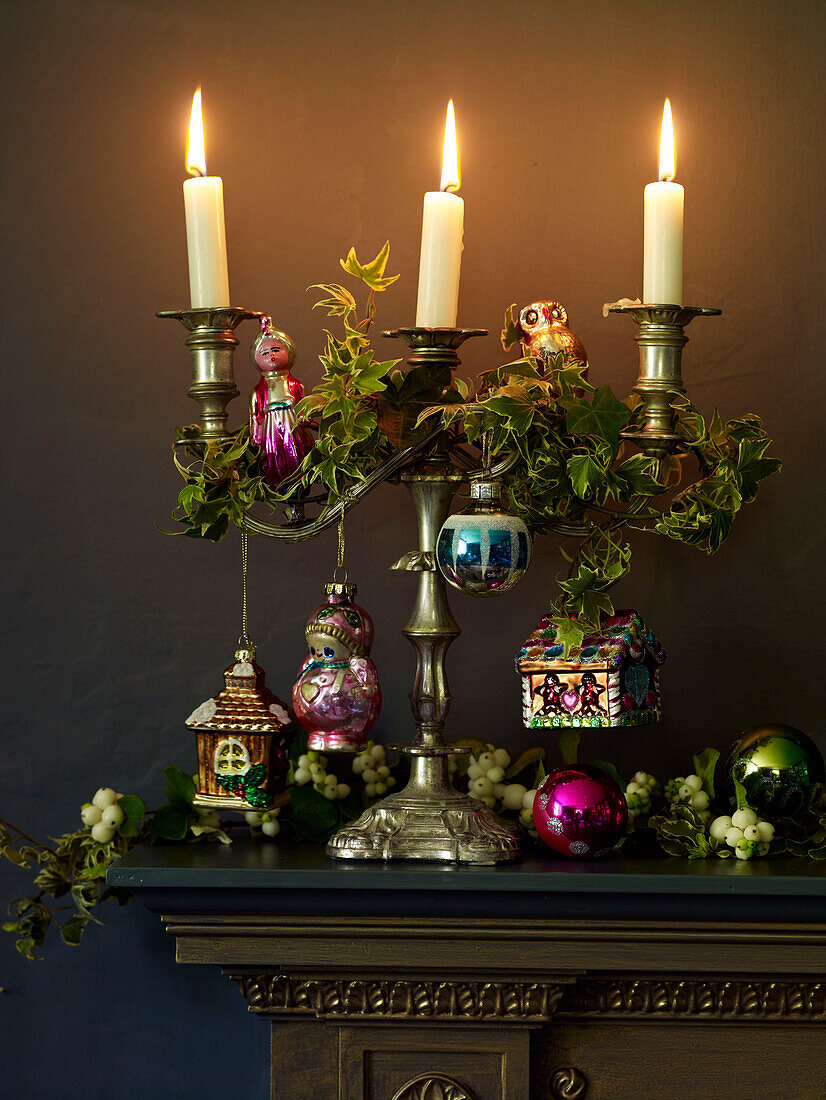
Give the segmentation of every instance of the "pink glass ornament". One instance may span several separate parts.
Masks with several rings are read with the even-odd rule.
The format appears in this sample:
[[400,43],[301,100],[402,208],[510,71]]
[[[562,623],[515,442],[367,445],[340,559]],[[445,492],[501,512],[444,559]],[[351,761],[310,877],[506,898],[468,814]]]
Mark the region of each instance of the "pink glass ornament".
[[376,667],[369,658],[374,632],[372,620],[367,612],[353,602],[356,585],[335,582],[325,586],[326,600],[310,617],[304,632],[311,652],[302,665],[293,688],[293,704],[297,719],[308,732],[308,747],[315,750],[357,752],[366,747],[368,734],[379,716],[382,700]]
[[294,406],[304,395],[303,385],[289,373],[296,356],[295,344],[287,334],[273,328],[271,318],[261,317],[262,331],[251,346],[251,357],[263,376],[254,389],[250,401],[250,439],[261,448],[265,481],[274,488],[296,470],[303,458],[313,446],[313,440],[305,429],[297,425]]
[[596,766],[583,764],[558,768],[546,776],[536,792],[533,809],[534,824],[543,842],[555,852],[576,858],[597,857],[606,853],[616,845],[624,835],[627,822],[627,805],[623,792],[613,778]]

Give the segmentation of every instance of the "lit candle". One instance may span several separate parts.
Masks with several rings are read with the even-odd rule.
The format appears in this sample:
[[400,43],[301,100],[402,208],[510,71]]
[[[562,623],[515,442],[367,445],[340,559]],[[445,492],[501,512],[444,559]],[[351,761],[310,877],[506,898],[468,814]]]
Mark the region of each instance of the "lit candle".
[[193,97],[186,162],[187,171],[193,176],[183,183],[192,309],[221,307],[230,305],[227,260],[222,178],[206,175],[204,136],[200,87]]
[[425,193],[424,201],[416,326],[424,328],[452,328],[456,327],[462,246],[464,202],[455,192],[460,184],[453,103],[451,99],[447,109],[441,182],[440,191]]
[[670,102],[666,98],[664,106],[660,146],[659,182],[649,184],[645,187],[643,300],[645,304],[665,304],[682,305],[683,279],[683,226],[684,190],[682,186],[673,182],[675,171],[674,137]]

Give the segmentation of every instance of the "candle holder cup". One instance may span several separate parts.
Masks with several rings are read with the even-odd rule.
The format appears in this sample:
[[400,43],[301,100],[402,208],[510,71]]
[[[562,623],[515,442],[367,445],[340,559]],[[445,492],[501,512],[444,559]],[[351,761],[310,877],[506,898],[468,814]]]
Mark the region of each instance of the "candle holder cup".
[[215,307],[180,311],[160,311],[155,315],[161,318],[173,318],[179,320],[190,333],[185,342],[190,351],[192,359],[192,380],[187,394],[201,406],[201,439],[230,439],[227,424],[228,416],[227,409],[228,403],[240,393],[235,382],[233,365],[234,351],[239,342],[233,332],[243,320],[261,318],[260,312],[233,307]]
[[607,307],[610,313],[627,313],[638,323],[639,331],[635,338],[640,350],[640,369],[635,391],[640,396],[645,407],[645,422],[641,432],[623,432],[622,437],[638,444],[646,453],[661,455],[674,451],[681,438],[674,432],[675,412],[673,405],[674,396],[686,393],[681,374],[681,352],[688,340],[683,329],[696,317],[720,315],[721,309],[670,305],[617,304]]

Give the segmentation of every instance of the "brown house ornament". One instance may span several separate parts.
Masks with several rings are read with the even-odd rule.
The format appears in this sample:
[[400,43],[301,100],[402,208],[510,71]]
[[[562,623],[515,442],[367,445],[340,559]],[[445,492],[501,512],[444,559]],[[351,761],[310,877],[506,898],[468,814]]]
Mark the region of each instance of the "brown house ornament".
[[187,718],[186,727],[195,731],[198,755],[199,789],[193,804],[202,809],[228,809],[243,812],[252,810],[261,811],[287,801],[285,790],[289,764],[288,747],[296,728],[295,717],[291,709],[266,687],[264,670],[255,662],[255,648],[250,646],[237,649],[234,662],[225,669],[225,687],[218,695],[205,701]]
[[563,658],[563,645],[556,641],[556,628],[549,616],[545,616],[526,640],[515,661],[522,680],[523,722],[527,728],[556,727],[618,727],[653,723],[659,720],[661,712],[659,668],[667,656],[662,646],[635,611],[625,610],[604,619],[599,632],[583,638],[581,646],[572,647],[567,657]]

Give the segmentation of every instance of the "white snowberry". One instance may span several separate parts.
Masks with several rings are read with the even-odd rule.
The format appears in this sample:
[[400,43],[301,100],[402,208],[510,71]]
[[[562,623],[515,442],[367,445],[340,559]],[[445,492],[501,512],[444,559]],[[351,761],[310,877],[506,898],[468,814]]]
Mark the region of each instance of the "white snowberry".
[[362,774],[368,763],[362,755],[357,755],[352,762],[352,771],[357,775]]
[[376,769],[371,767],[369,768],[365,768],[362,774],[362,778],[365,783],[375,783],[379,777]]
[[335,800],[336,796],[336,788],[333,786],[327,786],[325,785],[321,792],[327,800]]
[[633,775],[633,780],[634,782],[640,785],[646,784],[648,781],[648,775],[643,771],[639,771]]
[[197,824],[206,828],[216,828],[220,827],[220,815],[214,810],[199,811],[199,819]]
[[389,789],[396,785],[397,779],[391,775],[386,778],[385,783],[386,787]]
[[485,770],[480,763],[475,761],[469,765],[467,774],[469,779],[471,781],[481,777],[481,776],[485,775]]
[[699,790],[691,796],[690,803],[691,807],[699,811],[704,811],[708,808],[709,802],[709,797],[707,793],[701,790]]
[[336,777],[331,774],[326,774],[324,781],[324,785],[334,787],[338,785],[338,781]]
[[274,819],[263,822],[261,827],[264,834],[269,837],[275,837],[280,831],[280,825],[278,821]]
[[379,781],[375,785],[375,793],[379,796],[383,796],[387,791],[387,787],[385,782]]
[[92,800],[92,804],[99,808],[101,811],[114,804],[117,799],[117,795],[113,788],[103,787],[98,789]]
[[102,813],[101,809],[97,806],[93,804],[88,804],[81,809],[81,818],[84,825],[88,827],[94,826],[101,821]]
[[503,768],[499,766],[494,766],[487,771],[487,778],[494,784],[501,783],[504,778],[505,772]]
[[387,778],[390,774],[390,768],[386,765],[380,765],[376,770],[376,774],[379,780],[383,780]]
[[101,817],[102,823],[109,828],[116,829],[124,822],[125,815],[120,806],[116,803],[103,810]]
[[532,813],[534,804],[535,797],[537,793],[537,789],[527,790],[523,797],[522,804],[523,808],[524,808]]
[[299,767],[295,772],[294,776],[296,784],[300,785],[304,785],[308,783],[313,779],[313,775],[307,768]]
[[775,828],[769,821],[759,820],[755,827],[758,829],[761,842],[768,843],[774,838]]
[[115,834],[115,829],[105,825],[100,821],[91,828],[91,835],[94,840],[102,844],[110,842],[113,838]]
[[487,751],[480,754],[478,758],[478,763],[484,772],[496,765],[495,757],[493,752]]
[[758,825],[751,825],[746,827],[743,834],[746,841],[760,841],[762,838]]
[[748,860],[750,857],[748,850],[741,849],[739,846],[735,848],[735,856],[739,859],[744,860]]
[[339,783],[336,788],[336,795],[339,800],[347,798],[351,792],[351,789],[349,785],[345,783]]
[[702,789],[703,785],[702,780],[698,775],[691,774],[685,777],[685,785],[690,787],[693,791],[698,792]]
[[365,792],[368,797],[374,797],[376,793],[376,787],[375,783],[367,783],[365,787]]
[[505,808],[511,810],[520,810],[522,807],[522,801],[526,791],[524,785],[516,783],[507,785],[502,796],[503,803]]
[[734,848],[743,838],[744,834],[742,829],[732,825],[727,831],[725,837],[725,841],[728,846]]
[[519,817],[519,822],[525,827],[529,827],[533,826],[533,816],[532,811],[524,807],[520,812]]
[[508,752],[504,749],[500,748],[495,750],[493,754],[496,766],[507,769],[511,762],[511,758]]
[[298,766],[304,768],[308,768],[311,762],[310,757],[306,754],[301,754],[298,759]]
[[495,798],[501,800],[503,799],[506,788],[505,784],[501,782],[494,784],[494,794]]
[[749,826],[757,823],[757,815],[752,809],[744,808],[736,811],[732,816],[732,824],[739,829],[744,829]]
[[684,782],[678,791],[678,796],[680,800],[685,800],[690,798],[694,792],[693,788]]
[[471,792],[479,798],[483,798],[493,793],[493,785],[487,776],[483,775],[471,781],[470,788]]
[[244,816],[247,824],[251,826],[259,826],[262,822],[262,814],[255,811],[247,811]]
[[384,760],[386,755],[386,751],[384,746],[380,744],[375,744],[371,747],[370,751],[373,758],[378,761]]

